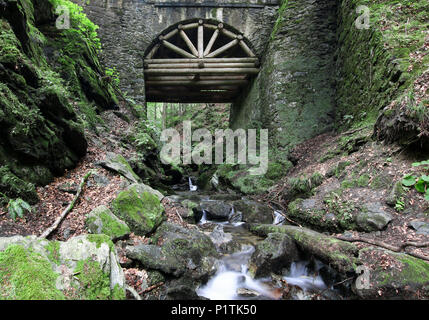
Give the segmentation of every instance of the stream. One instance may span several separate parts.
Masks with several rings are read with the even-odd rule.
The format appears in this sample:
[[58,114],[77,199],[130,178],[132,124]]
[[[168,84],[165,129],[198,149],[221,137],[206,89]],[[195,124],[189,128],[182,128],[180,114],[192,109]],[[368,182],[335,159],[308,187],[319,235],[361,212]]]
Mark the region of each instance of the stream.
[[[221,250],[222,256],[217,273],[205,284],[201,285],[196,291],[199,296],[213,300],[240,300],[269,299],[281,299],[285,282],[290,290],[291,295],[283,299],[308,300],[317,295],[324,294],[327,300],[326,294],[335,295],[335,290],[328,288],[318,271],[324,266],[320,261],[312,261],[304,260],[292,262],[291,266],[286,266],[284,273],[263,278],[252,278],[249,272],[249,262],[257,244],[264,240],[248,231],[243,221],[237,221],[233,205],[231,211],[226,214],[227,219],[223,220],[217,219],[210,220],[208,212],[203,209],[201,218],[197,223],[202,230],[211,237],[214,243],[218,245],[232,240],[238,247],[227,253]],[[195,201],[199,199],[205,202],[229,202],[225,200],[218,200],[223,195],[200,193],[189,177],[189,191],[178,192],[181,198]],[[278,225],[284,223],[284,218],[280,212],[274,211],[272,223]]]

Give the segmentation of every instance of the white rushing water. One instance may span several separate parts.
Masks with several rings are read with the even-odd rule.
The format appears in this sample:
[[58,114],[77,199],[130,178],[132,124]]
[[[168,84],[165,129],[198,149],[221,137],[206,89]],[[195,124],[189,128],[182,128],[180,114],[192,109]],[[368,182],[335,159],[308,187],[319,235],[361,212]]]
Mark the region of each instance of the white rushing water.
[[198,187],[194,185],[193,185],[191,177],[188,177],[189,185],[189,190],[192,192],[197,191]]
[[282,214],[282,213],[278,211],[274,211],[274,217],[273,224],[276,225],[282,225],[284,223],[285,219],[285,218]]
[[[248,275],[247,262],[254,250],[253,246],[244,246],[243,250],[226,257],[223,261],[223,265],[219,269],[217,273],[205,286],[201,287],[197,290],[197,294],[212,300],[236,300],[241,298],[236,292],[240,289],[246,289],[255,291],[268,298],[274,298],[268,287],[263,282],[268,280],[266,279],[253,279]],[[241,270],[233,270],[238,268]]]
[[291,264],[290,271],[289,275],[282,278],[289,284],[298,286],[305,291],[306,290],[316,289],[317,290],[323,290],[327,288],[327,287],[320,275],[314,276],[309,276],[308,263],[309,262],[302,261],[298,262],[294,262]]

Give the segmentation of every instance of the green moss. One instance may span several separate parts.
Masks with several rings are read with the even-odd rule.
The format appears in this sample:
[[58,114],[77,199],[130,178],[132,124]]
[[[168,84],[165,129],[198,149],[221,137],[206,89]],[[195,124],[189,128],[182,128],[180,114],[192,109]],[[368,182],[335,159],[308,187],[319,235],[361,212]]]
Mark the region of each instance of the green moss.
[[[125,224],[117,220],[115,216],[112,217],[110,210],[106,207],[102,206],[93,210],[90,217],[86,219],[85,223],[88,229],[92,231],[92,233],[99,233],[107,235],[112,239],[116,239],[130,233],[129,227]],[[101,226],[101,228],[98,227]]]
[[148,192],[137,193],[136,188],[131,188],[128,190],[122,191],[112,203],[114,214],[116,215],[127,223],[132,231],[140,235],[146,235],[153,232],[160,224],[164,219],[163,213],[164,209],[157,196],[156,196]]
[[21,198],[31,204],[35,204],[40,200],[35,189],[35,186],[31,183],[26,182],[15,175],[11,171],[8,167],[4,166],[0,166],[0,191],[4,197],[15,199],[16,198]]
[[370,179],[370,176],[368,174],[364,174],[360,176],[357,180],[357,185],[360,187],[367,187]]
[[87,239],[91,242],[96,243],[96,247],[99,248],[104,243],[108,244],[110,250],[114,250],[114,245],[109,236],[104,234],[90,234],[92,235],[87,235]]
[[121,299],[125,298],[124,290],[117,286],[112,291],[110,288],[110,275],[103,272],[99,263],[90,259],[80,261],[79,260],[74,271],[78,280],[80,285],[78,290],[75,294],[78,299],[87,300],[100,300]]
[[10,245],[4,252],[0,252],[0,299],[21,300],[61,300],[65,299],[64,295],[55,286],[56,280],[58,275],[53,272],[50,262],[39,254],[18,245]]
[[49,260],[54,262],[55,264],[60,265],[61,261],[60,260],[60,242],[58,241],[49,241],[49,242],[45,247],[49,254],[48,255]]

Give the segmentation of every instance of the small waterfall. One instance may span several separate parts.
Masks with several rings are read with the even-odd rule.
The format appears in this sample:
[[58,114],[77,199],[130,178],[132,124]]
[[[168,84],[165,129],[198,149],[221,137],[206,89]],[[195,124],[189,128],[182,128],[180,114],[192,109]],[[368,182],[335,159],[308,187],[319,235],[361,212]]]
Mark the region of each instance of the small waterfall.
[[284,222],[285,221],[285,217],[281,214],[282,213],[278,211],[274,211],[274,219],[273,224],[276,225],[282,225]]
[[288,276],[283,277],[289,284],[298,286],[304,290],[316,289],[323,290],[327,288],[327,287],[320,275],[313,276],[309,276],[308,262],[301,261],[299,262],[293,262],[291,265],[290,272]]
[[202,212],[203,210],[203,214],[202,217],[199,222],[199,224],[204,224],[208,222],[207,217],[207,213],[203,208]]
[[239,299],[238,290],[241,288],[255,291],[268,298],[274,298],[270,290],[264,283],[264,279],[252,279],[248,274],[247,263],[254,248],[245,246],[241,252],[234,253],[225,259],[223,264],[219,269],[216,275],[205,285],[197,290],[197,294],[212,300],[234,300]]
[[188,178],[189,184],[189,188],[191,192],[197,191],[198,187],[194,185],[193,185],[191,177]]

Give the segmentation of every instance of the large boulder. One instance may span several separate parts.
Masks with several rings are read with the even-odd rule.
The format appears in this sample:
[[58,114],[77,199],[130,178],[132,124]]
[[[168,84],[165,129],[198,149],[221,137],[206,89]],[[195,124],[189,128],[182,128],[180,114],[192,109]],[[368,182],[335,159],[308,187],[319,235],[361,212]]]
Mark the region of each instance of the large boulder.
[[266,239],[257,245],[251,257],[250,261],[249,272],[253,278],[268,276],[272,273],[280,274],[284,268],[288,268],[293,261],[297,261],[299,258],[298,250],[294,240],[289,235],[282,233],[270,233]]
[[232,212],[232,206],[229,204],[223,201],[213,200],[204,200],[206,201],[201,201],[197,209],[200,213],[204,210],[205,210],[209,219],[227,221],[229,218]]
[[129,246],[125,249],[128,258],[139,261],[145,268],[157,270],[178,277],[185,275],[192,278],[197,279],[206,278],[217,270],[214,269],[215,259],[218,255],[216,248],[208,236],[197,230],[186,229],[178,225],[170,223],[164,222],[157,230],[152,239],[155,244],[149,245]]
[[141,190],[138,185],[132,185],[126,190],[120,192],[116,199],[111,202],[113,213],[127,224],[134,233],[144,236],[154,232],[165,218],[164,212],[164,208],[157,196],[147,191],[140,192]]
[[429,262],[413,257],[404,253],[397,253],[381,248],[370,247],[360,250],[359,255],[359,259],[363,264],[362,268],[363,274],[358,278],[353,287],[353,291],[361,298],[366,299],[429,299]]
[[50,241],[32,236],[27,237],[17,236],[6,238],[0,238],[0,283],[0,298],[5,299],[31,300],[60,299],[82,299],[86,300],[99,299],[125,299],[125,278],[118,261],[117,253],[112,243],[107,235],[84,235],[73,238],[66,242]]
[[109,152],[106,154],[106,158],[97,163],[104,168],[118,173],[123,176],[131,182],[134,183],[141,183],[142,181],[140,177],[135,173],[127,161],[122,155]]
[[109,236],[111,240],[115,240],[123,238],[129,235],[131,231],[127,224],[118,218],[112,213],[110,209],[105,206],[99,206],[90,212],[86,218],[85,223],[86,226],[89,231],[94,234],[104,234]]
[[273,222],[273,212],[274,210],[265,205],[259,203],[254,201],[243,199],[244,200],[239,200],[232,202],[232,204],[236,212],[241,212],[242,216],[242,221],[250,223],[258,223],[269,224]]
[[361,211],[357,214],[355,218],[356,222],[360,229],[367,232],[383,230],[389,222],[393,220],[392,215],[387,212],[383,207],[381,203],[377,202],[371,203],[365,205]]
[[145,184],[141,183],[135,183],[128,187],[128,189],[134,188],[132,189],[134,189],[139,193],[147,192],[152,194],[156,196],[161,202],[164,198],[164,195],[160,192]]

